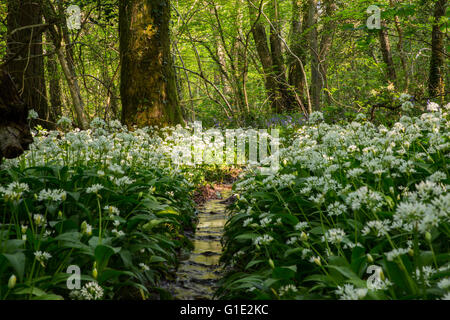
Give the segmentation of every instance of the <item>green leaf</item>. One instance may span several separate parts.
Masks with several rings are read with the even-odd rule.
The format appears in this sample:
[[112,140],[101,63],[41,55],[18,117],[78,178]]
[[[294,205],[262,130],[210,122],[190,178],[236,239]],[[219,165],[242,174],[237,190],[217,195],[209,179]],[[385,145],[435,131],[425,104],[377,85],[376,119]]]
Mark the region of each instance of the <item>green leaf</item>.
[[288,267],[275,267],[272,273],[272,277],[276,279],[283,279],[287,280],[292,278],[294,277],[297,270],[297,267],[296,266],[292,266]]
[[249,262],[244,269],[245,270],[246,270],[250,268],[255,265],[256,265],[265,261],[266,260],[253,260]]
[[32,287],[28,287],[24,288],[18,288],[18,289],[13,291],[13,294],[18,295],[27,295],[32,294],[39,297],[47,294],[46,292],[36,287],[30,288]]
[[31,299],[32,300],[64,300],[64,298],[62,296],[54,294],[45,294],[38,296]]
[[108,263],[109,258],[115,253],[113,248],[109,246],[99,244],[95,249],[95,253],[94,253],[97,264],[99,270],[103,270],[106,266]]
[[23,279],[24,272],[25,268],[25,261],[26,259],[24,253],[20,252],[15,252],[17,253],[11,254],[3,253],[2,255],[7,259],[10,264],[17,274],[18,277],[21,282]]
[[152,263],[166,262],[167,260],[164,258],[160,256],[153,255],[153,257],[152,255],[149,262]]

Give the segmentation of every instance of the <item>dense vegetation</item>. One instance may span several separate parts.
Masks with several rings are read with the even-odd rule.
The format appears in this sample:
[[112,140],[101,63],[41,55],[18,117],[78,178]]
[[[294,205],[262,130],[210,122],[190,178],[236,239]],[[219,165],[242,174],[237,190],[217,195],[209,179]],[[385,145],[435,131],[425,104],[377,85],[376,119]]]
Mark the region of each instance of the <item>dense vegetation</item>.
[[[224,298],[303,299],[406,299],[449,298],[450,283],[449,228],[450,195],[448,191],[449,111],[447,104],[446,109],[414,117],[404,116],[392,128],[376,127],[362,117],[346,125],[332,125],[322,122],[321,114],[314,114],[315,123],[300,129],[296,134],[291,145],[281,151],[285,160],[277,175],[266,177],[251,172],[234,187],[240,198],[233,207],[233,214],[226,225],[224,260],[233,269],[223,282],[220,294]],[[373,271],[380,272],[380,281],[368,286],[367,279]],[[379,267],[367,272],[370,265]]]
[[[450,299],[449,154],[449,31],[450,7],[447,0],[288,0],[72,0],[0,0],[0,299],[171,299],[164,283],[176,280],[176,271],[182,255],[194,246],[187,235],[196,229],[198,203],[206,199],[213,183],[233,182],[233,196],[227,200],[230,216],[225,228],[221,261],[226,266],[215,297],[233,299]],[[254,150],[247,131],[239,131],[248,141],[230,146],[234,163],[201,163],[194,161],[230,147],[222,140],[207,134],[214,132],[226,137],[228,129],[269,131],[269,141],[277,141],[268,129],[278,129],[282,149],[277,155],[271,143],[264,151],[280,161],[279,170],[264,175],[259,169],[262,163],[238,163],[242,146],[247,159]],[[81,274],[79,286],[72,275]]]

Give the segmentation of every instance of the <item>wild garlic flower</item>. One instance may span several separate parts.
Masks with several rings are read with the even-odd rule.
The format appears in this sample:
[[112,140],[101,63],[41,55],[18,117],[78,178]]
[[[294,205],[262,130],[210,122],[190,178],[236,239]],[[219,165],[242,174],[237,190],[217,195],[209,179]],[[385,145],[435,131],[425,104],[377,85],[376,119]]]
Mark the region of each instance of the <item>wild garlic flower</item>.
[[325,242],[325,241],[333,244],[337,244],[341,243],[344,239],[346,235],[344,230],[339,228],[333,228],[335,229],[331,229],[327,230],[324,236],[322,236],[322,241]]
[[432,112],[437,112],[440,110],[440,106],[437,103],[431,102],[429,103],[428,103],[427,107],[427,111]]
[[347,207],[343,204],[337,201],[328,206],[327,209],[327,214],[330,216],[337,216],[341,215],[347,211]]
[[46,220],[44,216],[40,214],[34,214],[33,216],[33,220],[36,226],[40,227],[41,226],[42,226],[46,224]]
[[113,232],[111,233],[117,237],[121,237],[125,235],[125,234],[122,230],[118,231],[117,229],[114,229],[110,232]]
[[81,290],[76,294],[73,296],[80,300],[99,300],[103,298],[104,292],[103,288],[96,282],[90,282],[85,284]]
[[31,109],[30,109],[28,113],[28,117],[27,118],[28,120],[37,119],[39,116],[37,112],[35,110]]
[[44,189],[42,190],[41,190],[38,196],[38,200],[41,201],[47,201],[58,202],[65,201],[67,196],[66,192],[64,190],[58,189],[56,190]]
[[438,282],[437,286],[441,289],[445,290],[449,290],[450,288],[450,277],[447,277],[442,279]]
[[111,217],[117,216],[120,215],[120,211],[117,207],[113,206],[109,206],[109,205],[104,207],[104,210],[108,212]]
[[369,234],[373,231],[376,236],[378,237],[382,237],[386,236],[389,232],[391,228],[389,220],[385,220],[379,221],[381,220],[376,220],[374,221],[370,221],[366,223],[365,227],[361,231],[364,236],[368,235]]
[[41,251],[37,251],[33,253],[37,261],[45,268],[45,263],[53,256],[50,253]]
[[309,122],[314,123],[316,123],[324,120],[323,113],[315,111],[316,112],[312,112],[309,116]]
[[104,186],[100,184],[95,184],[90,187],[89,186],[86,190],[86,193],[98,193],[102,188],[103,190]]
[[243,227],[247,227],[249,225],[253,222],[253,219],[251,218],[246,218],[248,219],[244,220],[243,225]]
[[261,227],[264,228],[270,224],[272,223],[272,219],[267,217],[266,217],[262,219],[261,218],[260,223]]
[[254,239],[253,243],[255,244],[253,245],[267,245],[274,240],[270,235],[264,234],[266,235],[260,236]]
[[280,287],[279,292],[279,296],[281,296],[281,297],[291,293],[295,293],[299,291],[298,290],[294,285],[290,284]]
[[300,231],[305,230],[308,226],[308,222],[298,222],[300,223],[296,224],[294,228],[296,229],[294,230]]
[[143,271],[148,271],[150,270],[149,266],[144,263],[139,263],[139,265]]
[[337,290],[335,292],[339,297],[340,300],[360,300],[364,298],[367,294],[368,289],[364,288],[355,288],[354,285],[348,284],[343,285],[345,286],[338,286]]
[[6,201],[10,200],[15,201],[19,200],[22,196],[24,193],[29,191],[29,185],[25,183],[13,182],[9,184],[7,188],[4,188],[0,186],[0,194],[4,194],[3,195]]
[[410,248],[397,248],[385,253],[386,256],[388,261],[392,261],[398,257],[402,255],[407,254],[410,250]]

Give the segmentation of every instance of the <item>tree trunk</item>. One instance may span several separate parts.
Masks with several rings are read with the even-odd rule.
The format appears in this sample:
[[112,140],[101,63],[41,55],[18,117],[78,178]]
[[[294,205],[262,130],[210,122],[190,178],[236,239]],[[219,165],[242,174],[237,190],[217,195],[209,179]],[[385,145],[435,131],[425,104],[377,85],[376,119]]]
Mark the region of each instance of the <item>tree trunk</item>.
[[9,74],[4,70],[0,69],[0,145],[0,164],[3,157],[11,159],[20,156],[28,147],[33,141],[27,121],[28,112],[28,108],[19,95],[17,88]]
[[77,125],[83,130],[88,128],[88,122],[84,113],[84,105],[79,85],[75,68],[73,64],[72,52],[65,19],[58,18],[64,16],[64,7],[60,2],[57,9],[53,8],[52,4],[48,1],[44,0],[39,1],[46,21],[49,25],[48,29],[49,35],[54,45],[57,57],[68,85],[72,100],[74,114],[76,115]]
[[310,29],[309,36],[309,40],[311,56],[311,95],[312,109],[308,112],[320,110],[320,100],[322,88],[322,80],[320,74],[320,69],[319,62],[320,55],[319,51],[318,38],[317,24],[318,18],[317,0],[309,0],[309,5],[308,28]]
[[[298,0],[292,0],[292,13],[290,42],[290,46],[294,54],[299,58],[304,66],[306,63],[306,53],[305,46],[306,48],[305,38],[303,34],[307,21],[308,13],[304,5],[300,7],[301,2]],[[305,104],[306,100],[304,94],[305,87],[306,85],[304,80],[305,78],[302,72],[300,62],[295,57],[289,56],[288,65],[289,63],[289,72],[288,82],[296,91],[301,101]]]
[[285,110],[296,110],[296,104],[289,86],[289,84],[286,78],[286,69],[283,54],[281,38],[281,33],[279,19],[278,4],[278,0],[272,0],[270,3],[271,20],[270,37],[270,44],[274,75],[277,85],[278,93],[276,98],[281,100],[275,104],[279,107],[276,111],[280,113]]
[[[409,73],[407,63],[407,55],[404,50],[404,41],[403,30],[401,27],[400,20],[398,16],[396,16],[398,15],[394,16],[394,21],[398,36],[397,49],[399,52],[400,59],[402,66],[405,82],[404,89],[407,93],[409,86]],[[397,1],[398,0],[390,0],[390,5],[391,7],[395,5]]]
[[[320,62],[320,67],[319,67],[321,82],[321,91],[323,88],[328,89],[328,80],[327,76],[328,70],[328,55],[331,49],[334,31],[336,26],[335,22],[332,20],[325,23],[323,27],[323,34],[320,45],[320,52],[319,56]],[[326,0],[325,3],[326,16],[331,18],[336,10],[336,5],[335,0]],[[327,89],[325,92],[326,101],[329,103],[331,102],[331,97],[330,93]]]
[[[47,56],[47,66],[49,86],[49,91],[50,101],[51,107],[50,118],[54,121],[58,120],[62,115],[62,102],[61,98],[62,94],[60,83],[60,76],[58,70],[56,57],[53,55]],[[51,49],[53,51],[53,45]]]
[[[12,56],[17,55],[14,59],[7,64],[8,71],[15,80],[19,90],[20,95],[26,105],[37,112],[41,120],[50,120],[50,114],[47,101],[44,71],[44,63],[42,41],[42,30],[37,26],[42,24],[42,11],[38,3],[32,0],[25,0],[21,1],[13,0],[8,0],[8,15],[7,19],[8,33],[8,54]],[[48,122],[42,121],[38,121],[43,127],[48,127]],[[16,29],[34,25],[35,27],[26,28],[18,31]]]
[[[250,2],[248,6],[250,11],[251,24],[253,24],[252,33],[254,39],[257,52],[261,63],[263,68],[265,79],[265,86],[271,105],[271,110],[281,110],[283,107],[279,98],[278,93],[276,80],[273,74],[273,65],[272,56],[267,41],[267,34],[264,26],[262,22],[257,9],[255,9]],[[259,21],[255,22],[256,18]]]
[[170,0],[161,0],[157,2],[149,0],[132,0],[128,1],[120,1],[119,17],[121,74],[122,122],[129,126],[165,125],[183,123],[182,114],[178,102],[173,64],[170,52],[169,26],[170,20]]
[[396,78],[395,66],[393,60],[392,56],[390,43],[387,31],[387,27],[382,21],[382,27],[379,32],[379,36],[381,49],[384,63],[386,63],[388,80],[394,84],[395,84]]
[[429,84],[428,88],[430,96],[434,97],[442,94],[441,98],[443,101],[444,87],[444,43],[444,33],[440,31],[440,26],[439,22],[441,18],[445,15],[445,8],[448,0],[439,0],[435,2],[434,17],[434,21],[432,31],[432,53],[430,63],[430,69]]

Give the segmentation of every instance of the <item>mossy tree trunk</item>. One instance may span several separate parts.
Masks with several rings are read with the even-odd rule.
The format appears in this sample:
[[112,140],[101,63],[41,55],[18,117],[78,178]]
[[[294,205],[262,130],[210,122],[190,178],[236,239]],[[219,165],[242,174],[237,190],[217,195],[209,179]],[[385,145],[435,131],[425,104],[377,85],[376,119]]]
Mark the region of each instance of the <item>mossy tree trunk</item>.
[[170,51],[169,25],[170,21],[170,0],[130,0],[120,2],[119,24],[120,38],[121,72],[121,83],[120,88],[122,104],[122,122],[130,127],[134,125],[140,127],[150,125],[171,125],[183,122],[182,113],[178,101],[175,77]]

